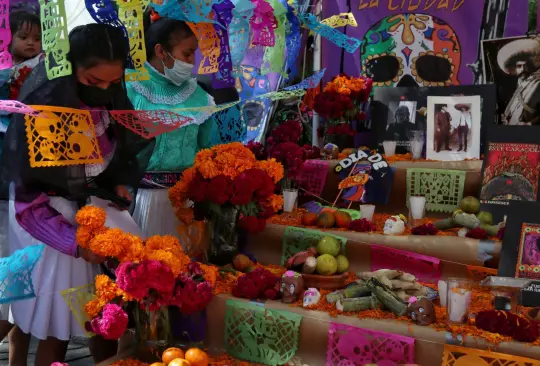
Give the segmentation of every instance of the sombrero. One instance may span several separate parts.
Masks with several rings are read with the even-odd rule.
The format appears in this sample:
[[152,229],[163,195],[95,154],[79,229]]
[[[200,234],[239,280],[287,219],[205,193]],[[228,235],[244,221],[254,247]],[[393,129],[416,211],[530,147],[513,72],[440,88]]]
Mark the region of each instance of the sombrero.
[[462,103],[458,104],[457,104],[453,107],[457,110],[466,109],[466,110],[470,110],[471,108],[471,104],[467,104]]
[[499,51],[497,57],[497,62],[500,68],[506,72],[504,73],[510,74],[514,64],[518,60],[530,57],[535,67],[540,69],[540,42],[535,39],[520,39],[511,42],[503,46]]

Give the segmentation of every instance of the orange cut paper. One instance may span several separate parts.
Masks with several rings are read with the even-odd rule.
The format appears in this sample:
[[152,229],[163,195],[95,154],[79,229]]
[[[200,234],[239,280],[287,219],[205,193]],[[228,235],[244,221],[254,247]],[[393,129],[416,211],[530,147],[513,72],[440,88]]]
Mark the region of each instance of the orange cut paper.
[[29,150],[30,167],[50,167],[83,164],[103,164],[103,159],[99,147],[93,121],[89,111],[51,106],[31,106],[39,115],[25,115],[26,130]]
[[443,360],[441,366],[540,366],[540,362],[532,359],[505,354],[482,350],[444,344]]
[[166,110],[145,111],[123,110],[117,110],[113,111],[110,111],[110,115],[120,124],[137,134],[147,139],[152,138],[161,134],[169,132],[181,127],[187,123],[192,121],[192,118],[182,116],[182,115]]

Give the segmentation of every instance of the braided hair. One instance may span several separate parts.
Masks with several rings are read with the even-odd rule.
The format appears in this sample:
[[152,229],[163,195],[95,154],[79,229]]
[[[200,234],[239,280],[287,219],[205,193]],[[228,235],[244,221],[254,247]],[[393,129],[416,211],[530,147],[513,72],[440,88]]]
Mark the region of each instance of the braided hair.
[[170,52],[179,41],[195,36],[190,27],[183,21],[170,18],[159,18],[151,23],[145,31],[145,39],[147,55],[147,60],[151,60],[155,55],[155,46],[158,44],[162,45],[164,49]]
[[129,49],[121,29],[105,24],[88,24],[76,27],[69,33],[70,51],[67,57],[75,67],[91,68],[102,62],[121,61],[125,69],[127,62]]

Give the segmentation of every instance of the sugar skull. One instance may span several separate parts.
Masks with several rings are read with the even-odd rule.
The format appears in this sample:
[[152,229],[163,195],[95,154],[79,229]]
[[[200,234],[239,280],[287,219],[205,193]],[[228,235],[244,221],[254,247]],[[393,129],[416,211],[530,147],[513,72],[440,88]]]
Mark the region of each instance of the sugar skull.
[[369,29],[364,37],[361,49],[361,63],[363,76],[373,78],[373,86],[438,86],[459,85],[458,74],[461,61],[461,47],[457,36],[452,28],[443,21],[430,15],[409,13],[389,16],[382,19]]
[[320,292],[315,288],[310,288],[304,292],[303,299],[303,307],[305,307],[318,304],[320,300],[321,296]]
[[286,271],[282,277],[280,290],[282,294],[282,301],[285,303],[292,303],[297,301],[300,297],[304,290],[304,284],[303,277],[299,273],[292,271]]
[[407,313],[414,323],[418,325],[425,326],[432,324],[436,321],[436,314],[435,309],[433,303],[429,299],[425,298],[420,298],[418,299],[413,297],[409,300],[410,304],[407,309]]
[[383,230],[385,235],[397,235],[402,234],[405,230],[406,218],[402,215],[395,215],[397,216],[392,216],[385,221],[385,224]]

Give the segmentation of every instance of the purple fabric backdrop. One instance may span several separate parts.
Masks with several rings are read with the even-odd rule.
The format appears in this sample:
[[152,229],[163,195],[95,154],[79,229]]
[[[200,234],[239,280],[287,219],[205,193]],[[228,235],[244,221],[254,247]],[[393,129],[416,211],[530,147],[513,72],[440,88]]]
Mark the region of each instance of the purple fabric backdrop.
[[[368,31],[379,21],[389,16],[410,13],[430,15],[448,24],[454,31],[460,45],[461,61],[457,78],[460,84],[472,84],[474,80],[474,75],[468,65],[475,63],[479,53],[481,29],[485,0],[410,0],[406,1],[388,0],[350,0],[351,10],[357,19],[358,27],[347,27],[347,35],[358,38],[362,40]],[[513,36],[525,33],[527,29],[527,0],[510,0],[508,12],[506,18],[505,36]],[[341,49],[328,41],[323,40],[323,67],[328,68],[324,78],[327,80],[340,72],[340,58],[336,58],[336,55],[342,55]],[[359,76],[361,66],[361,49],[353,54],[345,52],[344,57],[344,72],[351,75]],[[345,13],[349,11],[347,1],[325,1],[323,7],[324,18],[340,13]],[[404,22],[398,28],[408,26],[416,36],[422,36],[422,31],[415,29],[414,20]],[[444,9],[443,3],[448,3],[448,9]],[[342,32],[344,28],[340,28]]]

